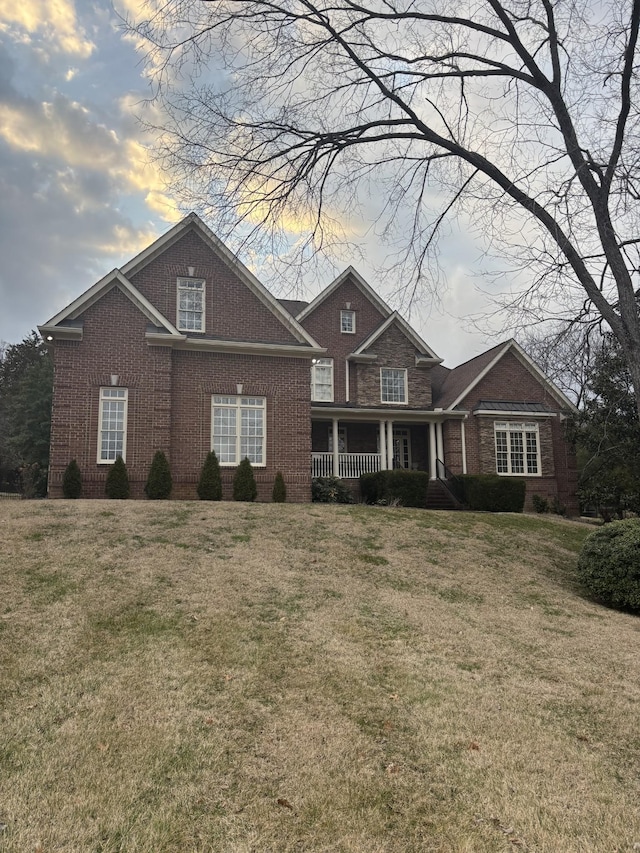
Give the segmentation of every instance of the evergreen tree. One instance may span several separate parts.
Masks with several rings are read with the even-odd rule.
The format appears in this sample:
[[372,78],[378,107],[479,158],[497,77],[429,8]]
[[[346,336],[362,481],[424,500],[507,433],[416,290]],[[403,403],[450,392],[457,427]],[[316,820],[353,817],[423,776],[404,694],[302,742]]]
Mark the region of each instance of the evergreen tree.
[[251,464],[246,456],[237,468],[233,482],[233,499],[236,501],[254,501],[257,496],[257,488]]
[[145,487],[144,491],[149,499],[168,499],[171,493],[172,487],[172,478],[168,461],[163,451],[158,450],[154,455]]
[[112,499],[127,499],[130,495],[130,487],[127,469],[122,457],[118,456],[111,467],[107,476],[105,487],[106,496]]
[[272,500],[277,503],[286,502],[286,487],[282,473],[278,471],[275,478],[272,494]]
[[199,482],[197,488],[198,495],[201,500],[218,501],[222,499],[222,486],[219,462],[216,453],[212,450],[207,455],[201,471]]
[[76,499],[81,497],[82,489],[82,482],[80,468],[74,458],[67,466],[64,473],[62,482],[63,496],[68,499]]

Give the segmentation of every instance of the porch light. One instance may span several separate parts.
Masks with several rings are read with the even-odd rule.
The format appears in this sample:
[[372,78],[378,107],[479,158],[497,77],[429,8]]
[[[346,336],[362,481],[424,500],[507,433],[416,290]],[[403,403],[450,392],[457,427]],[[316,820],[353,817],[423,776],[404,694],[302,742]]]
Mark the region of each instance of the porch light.
[[47,337],[46,335],[46,341],[51,342],[55,339],[53,337],[52,335],[48,335]]

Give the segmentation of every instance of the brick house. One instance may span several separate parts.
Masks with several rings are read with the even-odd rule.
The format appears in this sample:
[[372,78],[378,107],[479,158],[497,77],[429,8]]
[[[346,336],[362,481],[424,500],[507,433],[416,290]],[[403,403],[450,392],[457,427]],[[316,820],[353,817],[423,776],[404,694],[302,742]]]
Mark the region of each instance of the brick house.
[[120,454],[127,464],[134,497],[141,497],[154,451],[164,450],[170,462],[176,498],[193,499],[205,453],[215,448],[222,467],[224,496],[229,498],[234,470],[244,455],[252,460],[260,500],[270,500],[275,473],[282,470],[290,501],[309,501],[311,477],[334,473],[355,483],[362,472],[398,467],[429,471],[435,485],[450,472],[490,472],[526,478],[528,499],[536,492],[575,508],[575,468],[572,454],[564,439],[562,421],[574,409],[570,401],[544,375],[512,339],[450,371],[400,315],[392,311],[351,266],[310,303],[275,299],[195,215],[191,214],[120,269],[112,271],[39,329],[54,354],[54,380],[49,487],[51,497],[61,497],[63,469],[75,457],[81,469],[85,497],[102,497],[108,468]]

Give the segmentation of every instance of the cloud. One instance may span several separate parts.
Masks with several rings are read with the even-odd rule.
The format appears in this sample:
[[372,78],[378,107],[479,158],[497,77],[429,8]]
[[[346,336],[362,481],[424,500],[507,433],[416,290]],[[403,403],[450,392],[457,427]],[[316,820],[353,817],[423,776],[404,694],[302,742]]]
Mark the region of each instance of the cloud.
[[74,3],[70,0],[0,0],[0,30],[6,32],[14,40],[22,42],[28,41],[35,36],[40,41],[40,50],[58,52],[87,59],[96,46],[88,37],[78,20]]

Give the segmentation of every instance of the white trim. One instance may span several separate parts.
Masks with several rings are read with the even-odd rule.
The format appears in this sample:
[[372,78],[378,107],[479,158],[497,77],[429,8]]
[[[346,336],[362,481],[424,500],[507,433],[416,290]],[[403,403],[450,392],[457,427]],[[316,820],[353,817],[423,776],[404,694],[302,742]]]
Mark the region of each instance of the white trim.
[[[111,465],[115,463],[117,456],[121,456],[124,462],[126,462],[127,428],[128,416],[128,388],[108,386],[101,386],[99,390],[99,403],[98,422],[97,445],[97,454],[96,459],[98,465]],[[104,408],[102,404],[109,400],[114,400],[123,404],[122,452],[117,454],[112,458],[104,458],[102,454],[102,441]]]
[[453,409],[464,399],[493,368],[509,350],[513,349],[514,353],[525,367],[542,383],[561,406],[573,412],[577,412],[577,408],[572,402],[538,367],[514,339],[509,339],[492,360],[471,382],[448,407]]
[[[347,407],[343,405],[330,406],[311,405],[311,417],[317,420],[330,420],[334,415],[339,416],[341,420],[354,421],[369,421],[388,417],[390,411],[386,404],[384,408],[380,407],[363,408]],[[449,419],[459,420],[469,416],[468,410],[444,410],[438,413],[433,410],[415,409],[403,409],[402,414],[402,422],[422,423],[442,421]]]
[[310,358],[323,355],[327,352],[326,348],[319,347],[315,348],[298,345],[277,344],[210,339],[206,338],[191,338],[179,333],[173,338],[167,335],[161,335],[151,332],[147,332],[144,337],[149,345],[162,346],[173,346],[181,350],[204,350],[218,352],[249,354],[257,354],[277,357]]
[[440,364],[443,360],[439,358],[402,317],[397,312],[393,312],[378,328],[374,330],[368,338],[362,343],[358,347],[352,354],[354,356],[362,356],[369,347],[373,345],[392,324],[396,323],[412,344],[420,352],[415,358],[421,358],[421,363],[424,363],[422,357],[426,354],[429,364]]
[[[380,371],[379,375],[380,379],[380,402],[387,405],[400,405],[404,406],[408,405],[408,372],[407,368],[399,368],[386,366],[384,367],[380,367]],[[393,371],[397,373],[403,372],[404,376],[404,400],[400,401],[392,400],[385,400],[383,397],[383,371]]]
[[[334,358],[321,358],[319,359],[313,359],[311,366],[311,398],[312,402],[334,402]],[[330,367],[330,398],[326,400],[314,396],[319,384],[325,387],[323,383],[318,383],[316,376],[316,368],[327,368]]]
[[[183,333],[196,332],[206,333],[206,280],[200,277],[182,276],[177,276],[176,281],[176,328]],[[191,313],[201,313],[201,324],[200,329],[185,328],[180,325],[180,312],[188,310],[180,307],[180,298],[181,292],[186,293],[191,292],[197,292],[201,294],[201,310],[198,312],[192,311]],[[201,283],[202,288],[188,288],[180,283],[185,282]]]
[[466,443],[466,433],[465,420],[460,420],[461,434],[461,440],[462,462],[462,473],[467,475],[467,466]]
[[[216,450],[220,466],[229,468],[238,466],[243,459],[241,448],[241,427],[242,409],[262,411],[262,462],[255,462],[250,460],[253,468],[266,468],[267,434],[267,401],[265,396],[246,393],[241,394],[211,394],[211,417],[210,444],[211,450]],[[215,449],[214,442],[215,438],[214,431],[215,424],[214,411],[216,407],[236,411],[235,434],[235,461],[221,461],[222,451]],[[252,406],[242,405],[242,398],[249,398],[262,401],[261,406]],[[216,396],[237,401],[234,403],[215,403]]]
[[388,305],[379,297],[371,287],[353,266],[349,266],[332,282],[308,305],[298,314],[296,319],[300,321],[306,318],[314,311],[350,276],[361,291],[385,318],[389,316],[392,312]]
[[[356,314],[355,310],[351,309],[340,309],[340,330],[341,334],[351,334],[355,335],[356,331]],[[350,315],[352,320],[352,329],[343,329],[343,319],[345,315]]]
[[[496,472],[499,476],[530,477],[542,477],[542,467],[540,433],[538,423],[529,423],[518,421],[494,421],[494,452]],[[536,437],[536,472],[525,470],[520,472],[512,470],[512,450],[510,437],[512,433],[520,433],[522,442],[522,463],[524,468],[528,469],[526,437],[526,432],[533,432]],[[506,433],[507,471],[498,471],[498,456],[497,431]],[[532,425],[535,429],[531,429]]]
[[345,360],[345,401],[350,403],[350,375],[349,371],[350,367],[348,360]]
[[178,331],[173,324],[152,305],[123,274],[120,270],[116,269],[108,274],[91,287],[64,309],[40,327],[47,334],[57,335],[62,338],[69,332],[70,327],[61,327],[57,325],[67,319],[75,319],[99,300],[114,287],[118,287],[147,318],[154,325],[166,329],[170,336],[180,339],[184,337]]

